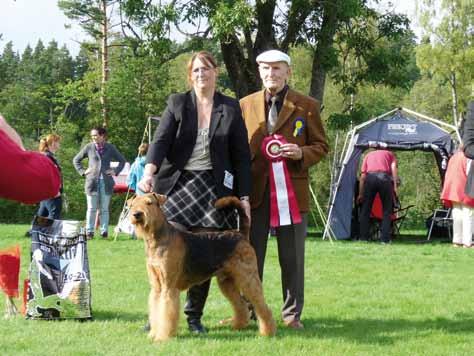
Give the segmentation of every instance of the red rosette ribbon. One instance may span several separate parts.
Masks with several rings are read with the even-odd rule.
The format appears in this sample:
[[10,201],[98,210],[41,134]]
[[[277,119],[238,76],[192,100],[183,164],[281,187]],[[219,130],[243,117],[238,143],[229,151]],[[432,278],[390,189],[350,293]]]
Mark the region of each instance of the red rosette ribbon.
[[262,143],[261,149],[264,155],[269,162],[270,166],[270,227],[276,227],[290,225],[300,223],[302,221],[293,187],[286,163],[286,159],[282,156],[281,145],[288,143],[282,135],[275,134],[270,136],[265,137]]

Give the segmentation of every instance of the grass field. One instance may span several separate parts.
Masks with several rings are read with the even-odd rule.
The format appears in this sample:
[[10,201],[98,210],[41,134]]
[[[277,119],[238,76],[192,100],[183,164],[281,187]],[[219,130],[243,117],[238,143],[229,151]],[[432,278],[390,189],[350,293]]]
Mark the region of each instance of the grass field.
[[[401,240],[388,246],[373,243],[343,242],[332,243],[314,238],[306,240],[306,286],[303,319],[305,330],[299,332],[285,329],[279,321],[278,335],[273,338],[260,338],[254,323],[246,331],[234,332],[228,327],[218,325],[219,320],[230,315],[230,307],[213,282],[203,321],[210,332],[204,336],[193,336],[187,330],[185,320],[181,315],[179,338],[163,344],[152,344],[141,330],[146,318],[147,295],[149,290],[144,264],[143,243],[121,235],[118,241],[93,240],[88,244],[92,286],[93,322],[61,321],[57,322],[24,320],[20,317],[10,320],[0,319],[0,355],[268,355],[472,355],[474,351],[474,249],[455,249],[445,243],[418,244]],[[280,321],[281,289],[275,239],[269,241],[264,281],[265,295],[276,317]],[[27,276],[29,249],[29,239],[23,236],[27,225],[0,225],[0,248],[19,243],[22,248],[21,280]]]

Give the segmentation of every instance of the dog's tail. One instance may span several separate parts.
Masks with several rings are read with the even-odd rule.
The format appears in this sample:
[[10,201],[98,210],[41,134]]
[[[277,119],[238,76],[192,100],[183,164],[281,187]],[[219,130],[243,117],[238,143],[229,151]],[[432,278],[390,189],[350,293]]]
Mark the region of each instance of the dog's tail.
[[233,207],[238,210],[239,218],[239,232],[243,234],[248,240],[249,238],[250,226],[250,222],[248,217],[245,212],[243,206],[242,208],[241,202],[237,197],[233,196],[224,197],[219,199],[215,202],[215,207],[218,209],[229,207]]

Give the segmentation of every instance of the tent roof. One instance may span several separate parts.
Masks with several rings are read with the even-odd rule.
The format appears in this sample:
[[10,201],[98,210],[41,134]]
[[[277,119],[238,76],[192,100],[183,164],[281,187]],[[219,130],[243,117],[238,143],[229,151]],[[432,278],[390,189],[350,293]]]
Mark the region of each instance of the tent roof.
[[[400,108],[391,111],[354,128],[353,133],[359,135],[355,144],[359,146],[378,147],[377,142],[386,144],[389,147],[403,149],[408,149],[412,148],[417,149],[419,144],[434,144],[440,146],[450,146],[451,140],[451,132],[458,134],[457,128],[452,125],[425,116],[404,108]],[[450,147],[445,147],[449,151]],[[448,131],[444,128],[451,129]]]

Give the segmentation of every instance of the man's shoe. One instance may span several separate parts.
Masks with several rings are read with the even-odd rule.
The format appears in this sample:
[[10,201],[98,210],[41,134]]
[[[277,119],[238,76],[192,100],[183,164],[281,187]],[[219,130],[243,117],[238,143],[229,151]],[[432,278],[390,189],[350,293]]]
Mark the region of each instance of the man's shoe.
[[192,320],[188,321],[188,328],[191,333],[199,334],[203,334],[207,333],[207,329],[203,326],[200,320]]
[[94,238],[94,233],[92,232],[88,232],[86,235],[87,240],[90,240]]
[[297,320],[296,319],[286,322],[285,320],[285,326],[291,329],[298,330],[303,330],[304,328],[304,327],[303,323],[299,320]]
[[147,333],[150,332],[151,328],[150,323],[148,320],[144,326],[143,326],[142,330]]
[[108,238],[108,232],[102,232],[101,235],[101,237],[105,239]]

